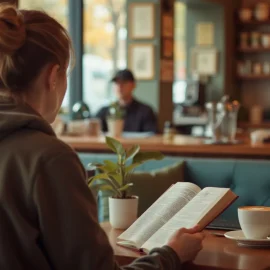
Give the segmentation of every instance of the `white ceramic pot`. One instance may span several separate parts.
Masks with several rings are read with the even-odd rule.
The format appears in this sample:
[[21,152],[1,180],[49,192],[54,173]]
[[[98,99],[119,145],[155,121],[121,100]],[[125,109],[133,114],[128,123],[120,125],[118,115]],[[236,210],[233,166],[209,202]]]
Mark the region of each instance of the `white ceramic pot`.
[[133,198],[127,199],[114,198],[110,197],[109,200],[109,220],[112,227],[116,229],[126,229],[134,223],[137,218],[138,212],[138,204],[139,198],[135,196],[131,197]]
[[121,137],[123,130],[124,124],[124,120],[122,119],[118,119],[108,118],[107,120],[107,124],[108,128],[109,136],[114,137]]

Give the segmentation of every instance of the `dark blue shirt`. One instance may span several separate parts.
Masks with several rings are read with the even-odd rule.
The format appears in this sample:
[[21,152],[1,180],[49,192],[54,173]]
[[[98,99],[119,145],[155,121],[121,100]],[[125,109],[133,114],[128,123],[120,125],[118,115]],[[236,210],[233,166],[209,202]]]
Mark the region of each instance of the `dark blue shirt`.
[[[156,133],[157,131],[157,121],[156,116],[151,107],[134,99],[133,100],[129,105],[128,105],[122,108],[125,110],[124,123],[124,131],[129,132],[152,132]],[[102,125],[102,129],[105,133],[106,132],[108,131],[106,119],[108,115],[109,111],[109,107],[103,107],[97,114],[97,118],[101,119]]]

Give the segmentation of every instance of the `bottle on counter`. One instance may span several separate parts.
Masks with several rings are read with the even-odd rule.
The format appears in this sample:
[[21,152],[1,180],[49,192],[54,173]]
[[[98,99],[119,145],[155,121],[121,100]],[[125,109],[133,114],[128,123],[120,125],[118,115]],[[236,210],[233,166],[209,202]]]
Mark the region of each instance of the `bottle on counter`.
[[166,121],[164,125],[163,135],[163,139],[169,141],[173,140],[175,135],[176,131],[173,125],[170,121]]
[[252,124],[260,124],[262,122],[263,118],[263,108],[259,105],[253,105],[250,109],[249,119]]

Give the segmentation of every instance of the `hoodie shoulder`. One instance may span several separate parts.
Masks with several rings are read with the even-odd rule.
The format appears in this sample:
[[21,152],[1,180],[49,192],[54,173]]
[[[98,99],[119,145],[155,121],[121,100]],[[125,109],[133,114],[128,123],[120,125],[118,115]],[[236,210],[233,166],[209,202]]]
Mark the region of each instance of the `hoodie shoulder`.
[[75,151],[68,145],[62,141],[58,139],[55,135],[50,135],[45,133],[41,131],[28,129],[23,129],[19,131],[10,135],[4,140],[0,143],[0,149],[4,152],[9,152],[9,154],[14,155],[19,159],[29,160],[29,162],[34,163],[41,161],[42,162],[47,162],[57,156],[66,154],[72,154],[76,155]]
[[[61,140],[56,137],[57,136],[47,134],[45,133],[36,131],[32,134],[30,134],[24,139],[29,140],[31,137],[34,143],[33,151],[35,147],[35,149],[42,152],[42,155],[45,155],[47,158],[54,157],[57,155],[67,153],[74,153],[75,155],[75,151],[68,145]],[[29,139],[27,138],[29,135]]]

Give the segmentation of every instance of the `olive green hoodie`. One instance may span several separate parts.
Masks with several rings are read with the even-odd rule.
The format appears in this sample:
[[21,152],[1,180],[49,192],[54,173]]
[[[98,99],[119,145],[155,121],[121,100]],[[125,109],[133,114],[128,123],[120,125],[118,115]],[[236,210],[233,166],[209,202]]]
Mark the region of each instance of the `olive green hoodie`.
[[136,261],[131,265],[121,268],[115,264],[112,249],[105,234],[98,224],[97,217],[96,205],[92,195],[87,186],[85,172],[75,152],[68,146],[57,139],[49,124],[31,108],[25,104],[17,104],[11,99],[1,98],[0,99],[0,270],[52,270],[109,270],[113,269],[146,270],[160,269],[169,270],[180,269],[181,265],[177,256],[169,247],[153,250],[151,254]]

